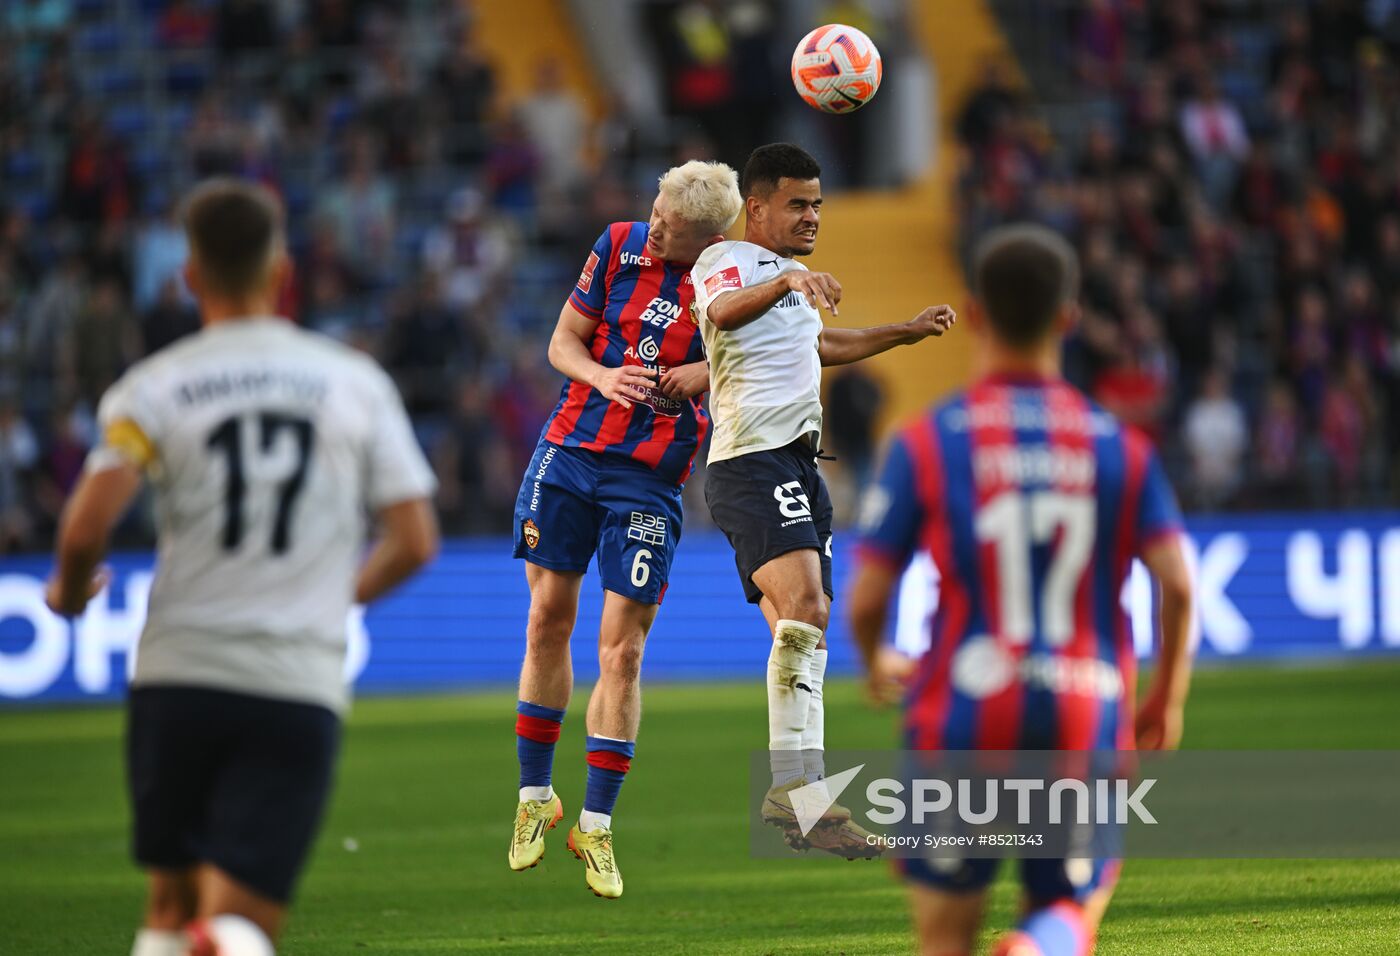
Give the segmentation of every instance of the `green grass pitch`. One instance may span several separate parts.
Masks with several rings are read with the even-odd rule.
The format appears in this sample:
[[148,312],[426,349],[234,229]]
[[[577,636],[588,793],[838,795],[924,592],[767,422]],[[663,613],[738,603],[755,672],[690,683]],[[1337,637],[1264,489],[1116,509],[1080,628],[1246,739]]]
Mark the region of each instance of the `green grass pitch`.
[[[747,752],[765,743],[764,699],[757,682],[649,687],[637,759],[616,815],[617,847],[628,890],[618,903],[594,899],[557,828],[540,867],[518,875],[505,866],[506,839],[516,794],[511,693],[360,701],[349,726],[333,807],[307,873],[282,950],[284,954],[891,954],[912,952],[903,894],[885,864],[831,859],[757,860],[749,858],[745,805]],[[120,766],[121,712],[107,708],[0,712],[0,954],[124,954],[139,916],[144,885],[126,857],[127,821]],[[1129,861],[1099,943],[1100,954],[1400,954],[1400,861],[1141,861]],[[1393,748],[1400,739],[1400,664],[1370,661],[1337,668],[1209,670],[1199,674],[1186,724],[1188,745],[1215,748]],[[829,684],[827,744],[834,749],[883,746],[893,741],[893,716],[865,709],[852,682]],[[583,694],[578,695],[560,743],[555,776],[570,821],[583,790]],[[1016,887],[1005,877],[995,888],[989,926],[998,931],[1012,920]]]

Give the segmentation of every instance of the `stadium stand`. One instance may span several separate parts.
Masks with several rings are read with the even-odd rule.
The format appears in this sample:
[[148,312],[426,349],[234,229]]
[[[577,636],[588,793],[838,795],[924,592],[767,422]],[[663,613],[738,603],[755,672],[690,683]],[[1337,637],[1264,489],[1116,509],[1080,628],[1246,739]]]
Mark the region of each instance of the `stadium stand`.
[[1297,4],[1188,0],[1170,5],[1108,0],[1041,3],[1001,0],[994,4],[1037,93],[1034,110],[1004,65],[991,60],[957,121],[966,156],[959,189],[965,254],[981,232],[1002,221],[1032,216],[1074,238],[1085,263],[1084,320],[1070,357],[1075,382],[1160,440],[1188,503],[1202,509],[1383,505],[1400,492],[1400,307],[1395,267],[1400,260],[1400,187],[1395,100],[1399,20],[1393,5],[1332,2]]
[[[1396,16],[1383,3],[1321,35],[1308,18],[1334,15],[1326,2],[1301,15],[1287,5],[1216,0],[1173,4],[1169,15],[1134,0],[998,4],[1015,57],[979,5],[945,16],[928,4],[735,1],[703,7],[648,2],[628,33],[647,48],[679,50],[644,71],[600,82],[596,36],[572,37],[557,25],[582,21],[578,2],[392,4],[357,0],[205,2],[45,0],[6,6],[0,40],[0,551],[43,548],[92,430],[92,398],[131,362],[193,326],[176,272],[184,251],[172,204],[194,179],[224,172],[270,183],[287,201],[299,270],[286,307],[299,321],[374,352],[395,372],[442,479],[445,526],[454,533],[504,531],[520,470],[557,390],[542,342],[599,223],[633,216],[658,175],[677,156],[738,157],[714,111],[753,111],[742,99],[753,70],[784,73],[786,24],[796,16],[859,19],[880,41],[891,72],[915,63],[919,49],[937,64],[936,98],[921,107],[948,123],[928,171],[899,171],[874,126],[821,127],[813,116],[762,110],[744,138],[812,141],[837,184],[905,187],[847,192],[832,206],[815,266],[839,272],[865,313],[886,321],[960,294],[958,256],[988,225],[1028,213],[1072,234],[1086,259],[1086,318],[1072,355],[1075,381],[1158,437],[1192,505],[1209,508],[1382,503],[1397,490],[1400,232],[1392,110]],[[967,369],[966,343],[881,361],[881,425],[908,414]],[[653,97],[602,92],[651,75]],[[127,528],[127,544],[149,541],[143,514]],[[1033,111],[1018,90],[1027,82],[1043,93]],[[719,85],[696,100],[704,76]]]

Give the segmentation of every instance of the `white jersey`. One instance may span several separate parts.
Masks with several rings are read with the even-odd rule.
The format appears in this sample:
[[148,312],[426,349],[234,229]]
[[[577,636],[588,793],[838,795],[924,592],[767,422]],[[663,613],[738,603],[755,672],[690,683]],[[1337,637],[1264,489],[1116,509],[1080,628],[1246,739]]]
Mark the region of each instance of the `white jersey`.
[[790,292],[761,317],[737,330],[724,332],[708,321],[708,305],[721,293],[769,281],[788,271],[807,269],[803,264],[747,241],[727,241],[711,246],[702,253],[692,271],[698,320],[710,365],[710,411],[715,425],[708,458],[711,463],[763,450],[783,447],[808,433],[819,439],[822,427],[820,341],[823,324],[819,313],[801,293]]
[[157,566],[132,685],[174,684],[204,686],[317,704],[343,712],[350,694],[343,676],[347,618],[370,510],[432,494],[435,480],[414,438],[402,401],[387,374],[367,357],[282,319],[260,318],[214,324],[137,364],[105,394],[98,413],[104,440],[89,458],[88,469],[102,469],[118,459],[142,463],[154,488],[158,534]]

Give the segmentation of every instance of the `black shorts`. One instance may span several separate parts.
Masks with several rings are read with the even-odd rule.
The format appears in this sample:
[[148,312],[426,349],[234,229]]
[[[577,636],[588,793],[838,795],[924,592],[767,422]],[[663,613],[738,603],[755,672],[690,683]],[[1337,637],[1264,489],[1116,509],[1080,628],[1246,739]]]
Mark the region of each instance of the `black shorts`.
[[327,803],[340,734],[340,719],[325,707],[196,687],[158,686],[132,689],[128,702],[127,763],[129,790],[134,813],[134,857],[146,868],[179,869],[209,862],[262,895],[282,903],[288,902]]
[[833,596],[831,545],[832,505],[809,441],[802,439],[782,448],[755,452],[708,465],[704,493],[714,522],[726,535],[735,552],[736,564],[749,603],[758,603],[763,595],[752,579],[753,573],[769,561],[789,552],[809,548],[817,550],[820,557],[823,589],[829,598]]

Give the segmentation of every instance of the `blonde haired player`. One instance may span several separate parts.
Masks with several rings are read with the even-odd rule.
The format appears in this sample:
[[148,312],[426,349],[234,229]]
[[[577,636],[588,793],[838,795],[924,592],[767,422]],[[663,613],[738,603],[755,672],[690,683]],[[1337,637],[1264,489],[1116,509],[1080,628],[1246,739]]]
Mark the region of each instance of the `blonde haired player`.
[[[112,531],[146,480],[154,486],[158,529],[158,562],[128,702],[127,770],[135,819],[134,856],[149,874],[149,901],[132,956],[270,953],[327,798],[348,691],[344,677],[346,620],[352,601],[369,603],[407,578],[435,554],[439,538],[429,499],[435,485],[392,381],[371,359],[275,316],[275,303],[289,275],[280,204],[265,187],[218,179],[200,186],[186,202],[185,225],[192,253],[184,274],[200,305],[203,329],[133,366],[104,396],[98,409],[103,436],[63,514],[48,602],[56,612],[76,616],[108,580],[97,568]],[[368,513],[379,528],[373,548],[362,558]]]
[[585,865],[586,885],[601,898],[617,898],[624,890],[613,847],[612,813],[634,753],[640,717],[639,675],[645,639],[664,595],[682,523],[681,490],[710,424],[699,396],[708,388],[708,367],[691,307],[694,297],[690,266],[734,223],[742,206],[734,171],[723,164],[690,161],[664,174],[648,222],[614,222],[599,236],[561,313],[549,347],[550,362],[568,378],[520,487],[515,516],[514,556],[524,559],[531,598],[516,720],[519,796],[507,861],[517,871],[535,867],[545,851],[545,835],[564,815],[552,785],[553,752],[574,685],[569,644],[574,627],[583,572],[595,555],[605,596],[599,634],[599,679],[587,707],[587,784],[578,823],[569,833],[568,847]]

